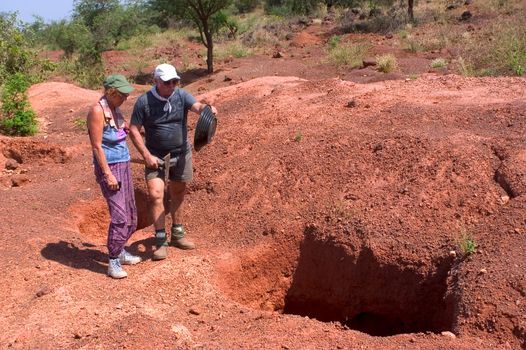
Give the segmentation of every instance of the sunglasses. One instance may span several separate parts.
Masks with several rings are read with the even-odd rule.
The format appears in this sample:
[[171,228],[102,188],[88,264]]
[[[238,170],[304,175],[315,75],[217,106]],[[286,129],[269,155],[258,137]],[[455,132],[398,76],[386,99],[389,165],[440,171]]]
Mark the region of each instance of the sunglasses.
[[177,79],[171,79],[173,80],[163,81],[164,86],[165,84],[165,86],[174,85],[178,85],[176,84],[180,81]]
[[130,94],[123,93],[119,91],[118,92],[119,96],[124,99],[127,99],[129,95]]

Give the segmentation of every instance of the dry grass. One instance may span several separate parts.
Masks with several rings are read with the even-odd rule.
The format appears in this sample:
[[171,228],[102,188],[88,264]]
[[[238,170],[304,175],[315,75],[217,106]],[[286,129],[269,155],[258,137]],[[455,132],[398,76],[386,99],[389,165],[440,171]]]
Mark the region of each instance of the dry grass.
[[364,42],[354,43],[341,43],[333,41],[330,44],[328,58],[330,63],[339,66],[345,66],[351,68],[355,68],[362,67],[364,58],[365,58],[371,46],[370,44]]
[[378,56],[376,57],[376,61],[378,68],[378,70],[384,73],[388,73],[392,72],[396,70],[398,66],[397,61],[395,56],[391,54],[385,54],[387,55]]
[[504,19],[491,25],[486,26],[479,32],[464,36],[461,55],[464,59],[464,63],[469,66],[473,75],[523,75],[526,71],[526,20],[524,18],[516,18]]

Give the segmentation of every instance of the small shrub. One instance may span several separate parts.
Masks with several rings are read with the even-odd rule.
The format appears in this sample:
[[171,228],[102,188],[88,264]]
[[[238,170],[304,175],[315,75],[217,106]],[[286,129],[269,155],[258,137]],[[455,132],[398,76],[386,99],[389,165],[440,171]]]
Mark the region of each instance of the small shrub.
[[333,49],[329,49],[329,58],[330,62],[338,66],[346,66],[350,68],[357,68],[363,66],[363,61],[371,45],[364,43],[356,43],[348,45],[343,44],[339,44],[335,47]]
[[458,63],[458,68],[460,72],[462,75],[467,77],[476,75],[475,74],[475,71],[472,64],[471,64],[462,58],[464,57],[459,57],[457,61]]
[[378,56],[376,57],[376,61],[378,68],[378,70],[384,73],[389,73],[394,71],[397,67],[397,61],[395,56],[391,54],[385,54],[387,55]]
[[240,43],[230,43],[229,45],[223,46],[218,47],[214,55],[216,59],[220,60],[225,59],[231,57],[238,58],[245,57],[250,55],[252,51],[251,49],[244,46]]
[[336,214],[337,219],[342,219],[346,221],[352,221],[352,220],[354,216],[352,211],[346,203],[345,201],[341,200],[336,200],[333,205],[333,209],[335,216]]
[[181,72],[185,72],[197,68],[197,67],[190,59],[187,54],[183,54],[182,57],[182,63],[180,68],[181,70]]
[[337,35],[335,35],[331,37],[328,42],[329,47],[329,51],[330,50],[334,49],[338,47],[340,43],[341,37]]
[[460,250],[464,256],[468,256],[476,252],[477,245],[475,241],[471,235],[463,228],[461,228],[460,236],[459,245]]
[[431,67],[434,68],[442,68],[447,66],[448,64],[446,60],[442,58],[435,58],[431,63]]
[[417,41],[410,38],[405,42],[405,49],[410,52],[414,53],[418,52],[423,51],[422,45]]
[[4,134],[11,135],[18,135],[23,136],[36,134],[37,130],[36,114],[30,107],[26,92],[30,85],[30,81],[28,77],[21,73],[15,73],[6,80],[1,98],[2,102],[2,119],[0,119],[0,129]]
[[72,122],[75,127],[76,128],[80,130],[87,130],[87,120],[84,118],[82,118],[78,117],[80,118],[75,118]]
[[262,18],[264,18],[262,11],[258,11],[258,12],[247,14],[242,17],[238,18],[239,27],[238,30],[238,35],[241,35],[249,31],[254,29]]
[[302,131],[298,131],[297,133],[296,131],[296,134],[294,138],[294,142],[298,142],[298,143],[302,141],[303,137],[302,133],[300,132]]
[[421,47],[425,51],[438,51],[448,47],[455,46],[458,42],[462,36],[459,32],[461,31],[453,29],[449,26],[437,26],[436,30],[419,36],[417,41]]

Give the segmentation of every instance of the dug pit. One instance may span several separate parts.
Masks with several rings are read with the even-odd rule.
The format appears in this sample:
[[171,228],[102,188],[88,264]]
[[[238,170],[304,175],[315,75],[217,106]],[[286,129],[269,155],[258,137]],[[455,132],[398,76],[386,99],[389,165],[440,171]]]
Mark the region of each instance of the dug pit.
[[330,238],[322,238],[315,229],[306,228],[303,236],[295,246],[297,251],[282,248],[288,244],[281,244],[242,254],[241,258],[231,257],[231,263],[219,262],[220,284],[228,296],[251,307],[313,318],[323,322],[339,322],[345,327],[376,336],[389,336],[404,333],[430,332],[435,333],[453,330],[455,317],[454,299],[448,286],[452,260],[448,257],[440,258],[430,266],[422,262],[412,262],[394,258],[398,252],[394,251],[387,259],[375,253],[375,249],[364,244],[359,245],[339,242]]

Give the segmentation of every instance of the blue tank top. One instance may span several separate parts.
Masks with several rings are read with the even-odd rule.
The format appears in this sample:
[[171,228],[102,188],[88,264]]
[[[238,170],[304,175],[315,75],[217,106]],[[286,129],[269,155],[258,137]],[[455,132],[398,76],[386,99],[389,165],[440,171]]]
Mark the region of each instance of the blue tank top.
[[106,159],[108,164],[110,164],[122,162],[126,162],[130,160],[130,156],[126,141],[127,134],[123,128],[117,129],[108,124],[106,124],[103,130],[102,139],[102,148],[105,154]]
[[104,114],[104,126],[102,136],[102,147],[108,164],[120,163],[121,162],[126,162],[130,160],[130,156],[126,141],[127,133],[125,128],[126,124],[125,120],[119,108],[115,108],[113,113],[109,106],[105,95],[99,100],[99,102]]

